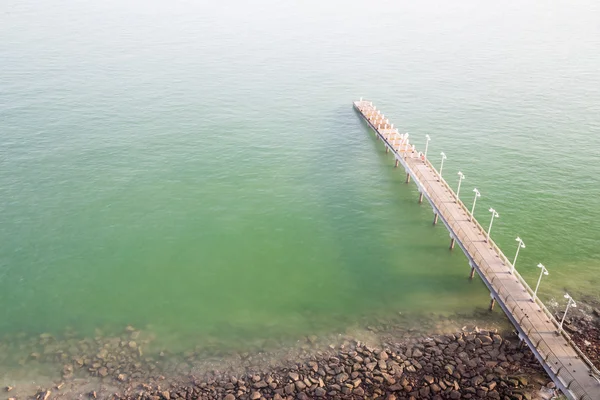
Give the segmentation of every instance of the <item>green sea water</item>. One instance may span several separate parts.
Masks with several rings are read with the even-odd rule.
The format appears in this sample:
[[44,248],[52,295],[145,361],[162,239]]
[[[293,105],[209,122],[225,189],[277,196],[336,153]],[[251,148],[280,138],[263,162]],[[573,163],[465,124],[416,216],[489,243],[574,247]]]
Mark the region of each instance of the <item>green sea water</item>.
[[181,347],[211,336],[242,344],[266,337],[289,337],[344,329],[364,316],[468,312],[485,306],[489,298],[481,282],[468,282],[468,263],[458,249],[448,251],[449,237],[443,226],[433,227],[431,208],[416,203],[418,195],[350,106],[360,95],[373,101],[420,149],[430,134],[429,154],[435,165],[440,151],[445,151],[444,177],[455,186],[459,169],[467,176],[460,193],[469,205],[474,186],[482,192],[475,214],[486,227],[491,206],[500,212],[491,235],[512,259],[518,234],[526,243],[516,267],[534,284],[540,261],[551,271],[540,288],[547,301],[567,290],[574,296],[598,296],[600,266],[600,5],[592,0],[481,3],[477,1],[303,1],[207,2],[151,0],[43,2],[4,0],[0,14],[0,334],[49,332],[59,334],[68,326],[82,332],[130,324],[151,329],[165,346]]

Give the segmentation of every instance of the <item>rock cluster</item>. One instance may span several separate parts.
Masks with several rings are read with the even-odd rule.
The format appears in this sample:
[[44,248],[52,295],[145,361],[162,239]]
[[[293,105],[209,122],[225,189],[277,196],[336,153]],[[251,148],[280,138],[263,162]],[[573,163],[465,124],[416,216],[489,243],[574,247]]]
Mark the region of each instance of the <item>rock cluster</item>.
[[[570,334],[572,338],[577,345],[594,364],[598,368],[600,368],[600,310],[596,307],[582,303],[580,303],[579,308],[569,311],[570,315],[566,318],[564,326],[566,331]],[[554,316],[560,321],[562,318],[563,314],[558,312]]]
[[504,339],[495,332],[477,331],[412,340],[402,343],[389,343],[381,348],[375,348],[357,341],[348,342],[328,353],[319,352],[306,362],[276,368],[268,372],[256,373],[249,372],[237,377],[218,373],[184,384],[176,385],[166,388],[160,386],[136,388],[127,394],[114,397],[122,400],[201,399],[244,399],[259,400],[332,398],[347,399],[429,399],[433,400],[454,399],[532,399],[531,392],[549,381],[529,350],[520,348],[517,344]]

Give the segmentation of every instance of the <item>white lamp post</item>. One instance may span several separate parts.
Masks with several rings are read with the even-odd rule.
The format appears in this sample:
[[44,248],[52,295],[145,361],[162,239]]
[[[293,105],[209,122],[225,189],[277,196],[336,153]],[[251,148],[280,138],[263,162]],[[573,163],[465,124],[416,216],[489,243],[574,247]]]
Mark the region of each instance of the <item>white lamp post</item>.
[[473,191],[475,194],[475,195],[472,207],[471,214],[471,220],[472,220],[475,207],[477,198],[482,196],[481,195],[479,191],[478,190],[478,189],[474,188]]
[[495,209],[491,208],[489,210],[491,213],[492,214],[490,224],[487,233],[487,240],[489,243],[490,235],[490,234],[494,218],[499,218],[499,214],[497,213]]
[[442,171],[445,158],[446,160],[447,158],[444,152],[441,152],[440,155],[442,156],[440,169],[439,173],[441,179],[442,176]]
[[577,307],[576,303],[568,293],[567,293],[563,296],[568,300],[567,304],[566,309],[561,320],[559,328],[559,332],[562,332],[563,324],[566,317],[568,311],[570,307]]
[[466,178],[465,177],[463,173],[459,171],[458,173],[459,179],[457,191],[457,194],[456,192],[457,200],[459,197],[460,189],[462,180]]
[[515,255],[514,260],[512,264],[511,273],[512,274],[514,273],[516,261],[519,253],[520,248],[524,248],[526,247],[524,243],[520,237],[518,237],[515,239],[518,243],[518,245],[517,250]]
[[539,277],[534,293],[534,294],[533,300],[534,304],[537,297],[537,292],[543,275],[547,275],[546,276],[549,274],[548,271],[545,266],[540,263],[536,266],[541,269],[540,277]]
[[430,136],[428,134],[424,135],[426,136],[426,145],[424,155],[425,161],[427,158],[427,154],[429,141],[431,140]]

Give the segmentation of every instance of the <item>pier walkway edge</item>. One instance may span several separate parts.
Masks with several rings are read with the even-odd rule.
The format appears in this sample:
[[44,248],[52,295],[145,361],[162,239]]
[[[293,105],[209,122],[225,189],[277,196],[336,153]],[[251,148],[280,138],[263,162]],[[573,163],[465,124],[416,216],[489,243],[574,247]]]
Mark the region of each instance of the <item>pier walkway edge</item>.
[[492,298],[490,308],[497,302],[518,332],[520,339],[527,344],[550,377],[561,391],[571,400],[600,400],[600,373],[564,330],[559,330],[559,323],[517,271],[511,272],[512,264],[486,232],[429,161],[409,143],[408,135],[402,135],[372,102],[361,99],[353,103],[354,108],[383,142],[387,152],[393,152],[396,168],[401,164],[407,174],[406,182],[414,181],[420,193],[419,202],[425,198],[430,204],[434,213],[434,224],[441,220],[448,230],[451,238],[450,248],[457,244],[465,254],[471,267],[471,278],[476,271],[489,290]]

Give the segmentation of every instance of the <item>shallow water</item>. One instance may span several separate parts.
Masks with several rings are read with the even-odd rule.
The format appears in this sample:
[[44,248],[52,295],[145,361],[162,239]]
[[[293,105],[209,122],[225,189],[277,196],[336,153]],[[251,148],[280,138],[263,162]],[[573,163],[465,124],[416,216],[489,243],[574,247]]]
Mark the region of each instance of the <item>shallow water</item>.
[[420,147],[430,133],[430,157],[445,151],[444,175],[451,183],[459,168],[467,177],[462,190],[466,203],[474,186],[483,193],[475,213],[486,227],[491,206],[499,211],[492,235],[512,258],[517,234],[527,243],[516,264],[524,276],[535,284],[538,261],[551,270],[541,289],[543,298],[559,296],[564,289],[575,295],[598,295],[600,194],[598,157],[600,150],[599,3],[590,1],[481,4],[472,0],[409,2],[278,2],[274,1],[207,3],[153,1],[7,2],[0,13],[0,199],[0,334],[62,332],[68,327],[90,336],[96,328],[116,331],[129,324],[152,331],[163,346],[179,349],[216,339],[242,346],[260,338],[285,338],[341,330],[368,315],[470,312],[489,298],[482,284],[468,281],[465,256],[447,250],[448,236],[441,226],[431,227],[431,210],[418,204],[415,186],[403,184],[403,177],[350,107],[360,95],[371,99]]

